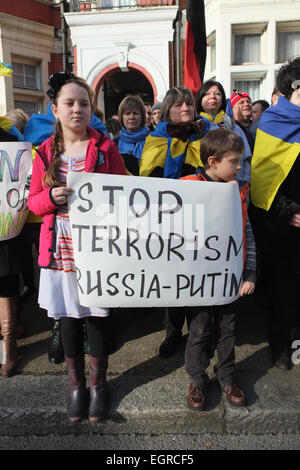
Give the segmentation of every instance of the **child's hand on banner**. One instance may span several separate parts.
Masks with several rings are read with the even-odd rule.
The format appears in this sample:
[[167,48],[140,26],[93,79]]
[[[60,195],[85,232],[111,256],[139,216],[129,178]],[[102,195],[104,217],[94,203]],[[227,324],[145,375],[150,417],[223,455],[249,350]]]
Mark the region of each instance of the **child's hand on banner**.
[[62,186],[58,187],[52,187],[51,192],[51,196],[53,200],[56,205],[61,205],[66,204],[67,200],[67,197],[71,195],[72,194],[74,190],[72,188],[64,187],[66,186]]
[[253,293],[255,289],[255,283],[250,281],[244,281],[241,287],[240,292],[240,296],[249,295]]
[[300,213],[295,213],[290,223],[290,225],[295,226],[293,227],[298,227],[299,229],[300,225]]

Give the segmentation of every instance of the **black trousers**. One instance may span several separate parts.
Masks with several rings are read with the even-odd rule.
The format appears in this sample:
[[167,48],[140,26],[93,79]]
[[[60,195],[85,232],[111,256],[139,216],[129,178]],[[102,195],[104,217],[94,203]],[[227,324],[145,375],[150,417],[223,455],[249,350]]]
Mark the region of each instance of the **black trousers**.
[[189,328],[189,322],[188,309],[184,307],[169,307],[165,309],[163,322],[166,330],[166,338],[168,339],[174,336],[182,336],[182,328],[183,328],[186,316],[187,316],[187,323]]
[[269,314],[269,328],[268,330],[270,347],[275,359],[279,357],[284,353],[289,351],[295,330],[299,321],[300,313],[300,301],[299,288],[300,276],[293,272],[284,269],[280,271],[274,270],[271,276],[268,277]]
[[86,321],[88,339],[90,354],[95,357],[101,357],[109,354],[109,350],[111,335],[111,322],[110,317],[88,317],[81,319],[67,317],[69,318],[62,318],[61,323],[61,332],[64,349],[66,356],[72,358],[84,353],[84,345],[83,322]]
[[0,297],[8,298],[9,297],[14,297],[19,295],[19,275],[17,274],[10,274],[6,276],[0,276]]
[[195,307],[191,308],[189,314],[190,323],[189,332],[185,353],[185,360],[186,370],[189,376],[190,383],[195,386],[205,387],[209,379],[206,370],[210,362],[210,354],[211,336],[213,329],[217,337],[217,347],[218,363],[215,367],[215,373],[218,380],[221,384],[226,385],[234,383],[235,353],[234,349],[235,341],[235,325],[237,302],[231,303],[232,304],[217,306]]

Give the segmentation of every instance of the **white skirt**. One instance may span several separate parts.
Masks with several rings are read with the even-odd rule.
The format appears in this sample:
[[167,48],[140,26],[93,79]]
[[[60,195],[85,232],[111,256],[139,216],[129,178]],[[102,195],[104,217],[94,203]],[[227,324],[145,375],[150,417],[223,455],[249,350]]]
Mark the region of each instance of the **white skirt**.
[[97,307],[85,307],[79,304],[78,290],[76,276],[77,276],[73,253],[70,224],[68,214],[59,214],[56,218],[56,244],[55,251],[51,264],[48,269],[42,268],[41,270],[38,302],[41,308],[46,309],[49,317],[57,319],[64,317],[80,318],[93,316],[104,317],[109,316],[109,309]]

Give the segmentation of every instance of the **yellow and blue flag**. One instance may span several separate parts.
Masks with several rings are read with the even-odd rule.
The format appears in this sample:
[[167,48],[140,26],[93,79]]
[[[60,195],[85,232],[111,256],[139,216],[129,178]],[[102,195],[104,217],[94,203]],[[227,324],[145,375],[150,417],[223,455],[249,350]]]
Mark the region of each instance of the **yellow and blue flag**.
[[276,195],[279,188],[287,176],[300,152],[300,107],[291,103],[284,97],[280,95],[277,105],[270,107],[263,113],[259,123],[256,137],[254,151],[251,164],[251,198],[254,205],[268,211]]
[[0,126],[3,130],[12,135],[16,136],[18,139],[18,141],[24,141],[24,138],[21,133],[17,128],[11,121],[6,118],[2,116],[0,116]]
[[4,76],[11,77],[13,72],[13,70],[11,66],[2,62],[0,62],[0,76]]
[[[157,167],[163,168],[163,177],[176,179],[182,176],[182,170],[183,164],[187,164],[196,168],[203,165],[200,158],[200,143],[201,139],[194,134],[191,135],[187,141],[183,141],[174,137],[170,137],[167,132],[167,128],[168,122],[160,121],[155,130],[148,135],[146,139],[140,163],[140,176],[150,176]],[[204,135],[208,129],[205,129],[202,135]]]
[[[46,114],[32,114],[26,124],[24,132],[24,140],[30,142],[34,145],[40,145],[46,140],[54,134],[56,121],[51,108],[52,102],[49,102],[47,106]],[[102,132],[109,136],[107,129],[103,122],[93,114],[90,121],[88,125],[100,132]]]

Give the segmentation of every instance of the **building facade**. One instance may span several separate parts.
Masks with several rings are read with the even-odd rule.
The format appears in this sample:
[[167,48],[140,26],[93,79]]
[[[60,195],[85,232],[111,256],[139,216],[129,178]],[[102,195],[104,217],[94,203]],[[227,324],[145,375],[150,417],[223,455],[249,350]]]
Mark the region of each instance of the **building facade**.
[[[0,0],[0,61],[13,65],[13,78],[0,77],[0,114],[5,115],[8,110],[19,107],[28,113],[45,112],[48,99],[46,92],[49,75],[57,70],[69,69],[86,79],[95,90],[97,103],[107,118],[116,113],[121,99],[128,93],[139,93],[146,102],[161,101],[169,88],[184,83],[184,51],[186,28],[186,0]],[[207,42],[207,58],[204,79],[214,78],[222,83],[228,97],[234,89],[249,92],[253,100],[260,99],[270,100],[278,69],[288,60],[300,54],[300,0],[205,0],[205,7]]]
[[270,102],[273,88],[275,84],[277,71],[287,61],[300,55],[300,0],[205,0],[207,44],[207,59],[205,73],[205,79],[214,78],[223,84],[228,97],[234,89],[248,92],[253,100],[264,99]]
[[[74,50],[74,66],[77,74],[85,78],[96,91],[98,107],[105,112],[105,116],[109,117],[117,112],[118,106],[123,97],[130,93],[139,93],[144,101],[152,103],[163,99],[167,90],[175,83],[176,52],[179,46],[180,52],[184,38],[182,31],[182,21],[177,21],[179,9],[179,2],[172,0],[100,0],[92,2],[73,2],[70,12],[64,15],[70,31],[70,36]],[[180,37],[179,42],[176,28],[180,29]]]
[[49,0],[1,0],[0,5],[0,60],[12,66],[14,71],[12,78],[0,77],[0,115],[4,115],[13,108],[20,108],[29,114],[36,112],[44,112],[48,101],[46,93],[49,74],[56,70],[61,70],[63,65],[61,26],[61,9],[60,2]]

